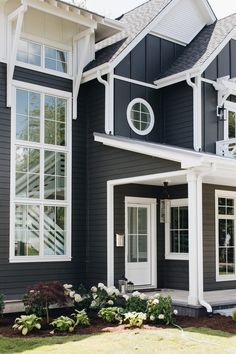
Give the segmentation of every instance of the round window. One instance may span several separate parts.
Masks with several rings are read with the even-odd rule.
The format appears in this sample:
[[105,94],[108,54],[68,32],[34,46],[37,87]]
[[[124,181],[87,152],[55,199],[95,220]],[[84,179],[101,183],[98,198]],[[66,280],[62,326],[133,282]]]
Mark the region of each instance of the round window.
[[134,132],[140,135],[146,135],[150,133],[153,128],[154,124],[154,114],[152,108],[148,102],[143,99],[139,98],[136,98],[129,103],[127,110],[127,117],[129,125]]

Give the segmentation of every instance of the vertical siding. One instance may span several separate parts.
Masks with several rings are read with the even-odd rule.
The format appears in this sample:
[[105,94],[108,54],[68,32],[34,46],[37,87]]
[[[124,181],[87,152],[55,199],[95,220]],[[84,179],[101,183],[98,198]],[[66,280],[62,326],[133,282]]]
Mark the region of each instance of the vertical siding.
[[[6,65],[2,63],[0,65],[0,123],[1,127],[0,136],[1,151],[0,158],[0,236],[0,293],[4,293],[7,299],[16,298],[21,298],[27,287],[36,282],[41,281],[58,280],[64,282],[78,284],[85,281],[85,251],[86,219],[84,210],[85,200],[85,191],[84,186],[86,178],[84,171],[86,168],[85,133],[85,127],[80,120],[73,122],[73,175],[72,188],[73,186],[72,217],[72,262],[49,262],[13,264],[9,264],[9,224],[10,180],[10,130],[11,118],[10,109],[6,108]],[[71,85],[71,80],[65,80],[40,73],[24,69],[22,75],[22,69],[17,69],[13,78],[62,90],[70,91]]]
[[[159,202],[163,195],[163,188],[155,186],[135,185],[127,185],[123,186],[119,186],[115,187],[115,221],[114,219],[115,234],[118,233],[125,234],[125,196],[152,198],[157,198],[157,236],[157,288],[168,288],[188,290],[189,284],[188,261],[165,260],[165,225],[160,223],[160,217]],[[125,273],[125,248],[117,248],[114,244],[115,270],[115,281],[117,282]],[[187,185],[181,185],[168,188],[170,197],[174,199],[179,198],[187,198]]]
[[121,62],[115,69],[115,74],[131,78],[136,80],[143,81],[151,83],[155,80],[159,78],[164,71],[168,68],[181,53],[185,47],[167,40],[158,37],[153,35],[148,34]]
[[215,230],[215,190],[222,190],[235,191],[236,188],[205,184],[203,187],[203,250],[204,284],[204,290],[206,291],[215,290],[232,289],[236,288],[236,281],[224,281],[216,282],[216,253]]

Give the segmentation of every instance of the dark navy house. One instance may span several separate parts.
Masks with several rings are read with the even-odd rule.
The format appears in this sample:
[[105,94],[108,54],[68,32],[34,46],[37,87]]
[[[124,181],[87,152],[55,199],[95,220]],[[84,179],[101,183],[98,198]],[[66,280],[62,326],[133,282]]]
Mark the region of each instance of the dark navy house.
[[209,313],[217,306],[236,305],[236,15],[217,20],[207,0],[150,0],[114,21],[61,0],[0,0],[0,292],[5,295],[8,311],[16,309],[27,287],[39,281],[58,280],[65,283],[92,285],[100,281],[113,286],[124,276],[134,283],[136,289],[162,289],[172,295],[176,304],[192,313],[205,308]]

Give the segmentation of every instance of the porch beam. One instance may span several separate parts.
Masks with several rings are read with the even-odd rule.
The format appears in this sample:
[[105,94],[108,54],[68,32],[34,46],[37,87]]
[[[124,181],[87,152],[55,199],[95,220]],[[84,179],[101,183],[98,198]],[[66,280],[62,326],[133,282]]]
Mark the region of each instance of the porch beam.
[[198,177],[196,172],[191,172],[187,174],[188,190],[188,198],[189,202],[188,206],[189,214],[189,288],[188,305],[199,305],[198,298],[198,239],[198,224],[197,220],[198,204]]

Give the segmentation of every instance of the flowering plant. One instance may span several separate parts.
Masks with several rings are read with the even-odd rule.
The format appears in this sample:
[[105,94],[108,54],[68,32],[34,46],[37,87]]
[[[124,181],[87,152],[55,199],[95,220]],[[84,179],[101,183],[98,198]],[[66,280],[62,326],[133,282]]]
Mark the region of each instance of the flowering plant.
[[124,322],[128,321],[129,327],[141,327],[143,323],[146,319],[147,317],[145,313],[139,312],[129,312],[124,315]]
[[136,291],[132,293],[130,297],[127,298],[126,307],[126,311],[131,312],[146,312],[147,308],[147,301],[146,295],[137,291]]
[[92,309],[100,309],[104,307],[111,307],[116,305],[118,299],[121,295],[120,296],[120,291],[116,288],[112,286],[113,287],[108,287],[106,286],[102,283],[98,283],[98,285],[97,286],[93,286],[90,290],[90,296],[91,300],[90,307]]
[[147,313],[148,317],[151,322],[158,322],[162,321],[166,324],[173,324],[174,320],[174,315],[178,314],[177,313],[177,309],[173,311],[172,304],[172,300],[170,296],[166,297],[160,296],[162,295],[157,294],[156,296],[151,299],[150,298],[147,302]]

